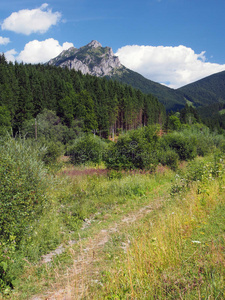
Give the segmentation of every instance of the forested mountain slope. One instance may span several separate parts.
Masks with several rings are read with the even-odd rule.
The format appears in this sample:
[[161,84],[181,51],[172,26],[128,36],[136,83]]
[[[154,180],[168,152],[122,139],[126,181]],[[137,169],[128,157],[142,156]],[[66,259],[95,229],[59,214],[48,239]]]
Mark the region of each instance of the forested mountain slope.
[[144,93],[149,94],[149,93],[155,96],[165,107],[167,111],[174,111],[179,110],[185,106],[186,100],[184,96],[181,92],[158,83],[147,79],[138,73],[128,69],[124,67],[124,71],[116,74],[111,77],[111,78],[119,81],[126,84],[130,85],[135,88],[139,89]]
[[223,71],[209,76],[180,88],[176,91],[183,93],[187,99],[188,99],[193,102],[198,106],[204,106],[212,104],[217,102],[221,102],[224,103],[225,101],[225,71]]

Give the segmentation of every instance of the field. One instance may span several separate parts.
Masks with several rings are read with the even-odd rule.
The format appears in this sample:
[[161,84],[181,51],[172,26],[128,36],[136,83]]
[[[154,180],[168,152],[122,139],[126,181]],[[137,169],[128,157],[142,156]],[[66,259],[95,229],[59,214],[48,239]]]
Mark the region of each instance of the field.
[[[1,224],[3,234],[0,246],[1,290],[1,299],[30,299],[35,300],[52,299],[224,299],[225,255],[225,198],[224,194],[225,178],[223,143],[204,156],[196,155],[192,159],[180,160],[175,168],[173,164],[169,167],[160,163],[150,169],[116,170],[106,168],[103,162],[72,165],[65,157],[47,166],[39,161],[41,153],[46,153],[46,149],[30,141],[10,139],[5,142],[1,149],[1,185],[2,189]],[[218,143],[219,137],[213,138]],[[181,142],[181,135],[177,135]]]
[[[193,178],[188,180],[189,187],[185,187],[183,182],[193,171],[186,166],[182,166],[182,172],[175,173],[164,167],[158,168],[155,174],[132,174],[126,173],[108,174],[99,169],[93,175],[93,168],[89,175],[88,168],[75,170],[75,167],[66,167],[56,175],[57,187],[49,190],[52,199],[61,199],[60,203],[66,203],[63,209],[68,213],[74,209],[62,197],[68,198],[75,192],[85,196],[85,203],[81,203],[81,207],[84,221],[76,222],[77,228],[72,228],[72,220],[75,216],[68,214],[67,227],[71,227],[69,231],[63,232],[58,238],[61,243],[56,247],[56,251],[49,251],[48,255],[43,255],[41,260],[35,264],[25,260],[24,270],[17,280],[16,287],[10,295],[10,299],[197,299],[224,299],[224,233],[225,227],[224,216],[225,206],[223,193],[225,185],[223,172],[214,179],[210,169],[206,170],[201,179],[193,182]],[[41,231],[49,230],[53,240],[57,237],[60,220],[59,204],[55,200],[42,222]],[[178,173],[186,174],[183,179]],[[34,249],[41,245],[31,245]]]

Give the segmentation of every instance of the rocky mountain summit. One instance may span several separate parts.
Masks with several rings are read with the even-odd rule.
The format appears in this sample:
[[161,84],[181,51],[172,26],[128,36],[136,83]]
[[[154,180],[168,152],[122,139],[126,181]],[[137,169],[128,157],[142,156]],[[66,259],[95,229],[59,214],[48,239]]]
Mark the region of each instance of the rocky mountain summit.
[[80,71],[84,74],[88,74],[100,77],[107,76],[111,77],[116,74],[119,70],[125,68],[121,64],[118,57],[113,54],[112,48],[108,47],[103,47],[98,41],[94,40],[88,44],[78,49],[74,47],[69,48],[68,50],[64,50],[60,55],[55,58],[50,60],[47,64],[63,67],[67,67],[70,69],[75,69],[76,71]]

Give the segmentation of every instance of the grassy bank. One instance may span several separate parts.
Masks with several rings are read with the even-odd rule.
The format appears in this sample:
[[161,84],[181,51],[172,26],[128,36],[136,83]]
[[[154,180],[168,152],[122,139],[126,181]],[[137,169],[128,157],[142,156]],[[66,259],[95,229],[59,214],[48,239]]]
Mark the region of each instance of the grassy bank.
[[[196,181],[189,183],[189,188],[185,191],[180,191],[165,202],[162,208],[153,212],[118,235],[114,236],[114,240],[122,235],[127,246],[126,251],[118,251],[116,257],[102,273],[101,282],[98,289],[90,290],[89,299],[100,299],[224,299],[225,257],[224,247],[225,243],[225,197],[224,193],[225,183],[221,170],[217,170],[217,177],[212,177],[212,165],[208,162],[207,174]],[[193,170],[192,164],[192,171],[189,167],[189,174],[185,173],[183,180],[187,180]]]

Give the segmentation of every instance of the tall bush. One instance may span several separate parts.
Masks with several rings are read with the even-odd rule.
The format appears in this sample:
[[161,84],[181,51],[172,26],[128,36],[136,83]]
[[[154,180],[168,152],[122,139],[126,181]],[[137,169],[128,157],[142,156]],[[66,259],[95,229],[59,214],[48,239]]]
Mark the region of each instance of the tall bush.
[[46,173],[39,155],[44,149],[41,148],[37,149],[28,141],[18,139],[8,138],[10,139],[0,140],[0,290],[9,288],[13,286],[14,275],[10,273],[11,267],[13,264],[13,257],[20,244],[21,239],[32,230],[32,222],[38,219],[42,212],[46,201],[45,192],[46,187],[43,180],[44,180]]
[[175,171],[178,168],[179,156],[176,152],[175,150],[171,149],[165,149],[167,150],[162,150],[157,152],[157,156],[159,161],[162,165],[170,167],[171,169]]
[[67,155],[71,156],[70,157],[71,162],[76,165],[77,164],[84,164],[88,162],[92,162],[98,164],[102,161],[103,156],[107,146],[107,143],[105,142],[99,137],[92,134],[86,134],[74,140],[74,143],[70,146],[68,147],[67,151]]
[[43,204],[45,203],[45,185],[43,181],[46,174],[44,167],[38,156],[43,149],[35,149],[28,141],[22,140],[16,140],[12,138],[0,142],[0,196],[1,200],[0,205],[0,234],[1,238],[8,240],[11,235],[15,236],[18,243],[19,241],[29,226],[31,220],[35,219],[41,212],[43,208]]
[[107,168],[112,169],[141,169],[154,170],[157,164],[156,148],[158,139],[157,132],[157,128],[153,126],[147,126],[149,127],[141,128],[134,130],[130,131],[123,135],[119,136],[117,143],[111,145],[108,150],[107,154],[105,156],[105,161]]
[[172,149],[175,150],[178,155],[180,160],[189,160],[195,158],[197,154],[197,139],[195,136],[183,133],[184,132],[177,132],[175,131],[163,137],[163,142]]

